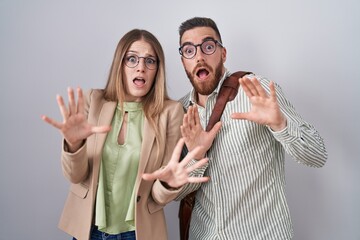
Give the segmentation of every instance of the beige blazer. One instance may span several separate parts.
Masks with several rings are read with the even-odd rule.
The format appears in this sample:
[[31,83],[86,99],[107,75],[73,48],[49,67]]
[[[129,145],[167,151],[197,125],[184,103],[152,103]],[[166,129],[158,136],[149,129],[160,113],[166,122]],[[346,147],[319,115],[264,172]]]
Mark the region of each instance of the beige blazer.
[[[180,190],[174,191],[170,191],[163,187],[159,181],[151,182],[145,181],[141,178],[142,174],[152,172],[167,164],[171,157],[172,152],[181,134],[180,127],[184,113],[182,106],[178,101],[167,100],[163,111],[160,116],[159,121],[160,134],[165,144],[158,146],[155,140],[155,134],[148,121],[144,121],[143,139],[137,176],[135,185],[136,191],[135,221],[136,227],[136,238],[139,240],[167,240],[167,229],[163,209],[164,205],[174,199]],[[103,144],[104,144],[107,134],[94,134],[87,139],[81,149],[74,153],[67,152],[66,144],[63,144],[63,148],[61,157],[62,169],[65,176],[71,183],[68,195],[61,217],[58,227],[79,240],[88,240],[90,235],[90,230],[93,223],[94,215],[94,209]],[[104,100],[103,95],[103,90],[91,90],[84,94],[86,101],[86,112],[89,122],[95,125],[110,125],[112,120],[117,103]]]

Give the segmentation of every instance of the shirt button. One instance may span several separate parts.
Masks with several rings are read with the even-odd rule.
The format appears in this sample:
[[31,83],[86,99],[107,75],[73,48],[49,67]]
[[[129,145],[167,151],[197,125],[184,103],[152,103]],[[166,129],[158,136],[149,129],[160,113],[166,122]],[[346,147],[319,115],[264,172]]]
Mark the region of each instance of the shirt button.
[[139,202],[141,198],[141,196],[137,196],[137,197],[136,201]]

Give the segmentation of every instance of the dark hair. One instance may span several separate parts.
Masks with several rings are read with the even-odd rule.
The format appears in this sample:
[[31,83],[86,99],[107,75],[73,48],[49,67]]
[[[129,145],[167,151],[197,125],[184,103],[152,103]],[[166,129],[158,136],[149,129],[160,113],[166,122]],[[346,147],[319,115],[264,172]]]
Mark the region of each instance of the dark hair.
[[212,19],[204,17],[195,17],[185,21],[180,25],[179,30],[180,40],[179,38],[180,45],[181,43],[181,39],[184,33],[187,31],[197,27],[209,27],[213,29],[216,33],[218,36],[221,43],[222,43],[221,35],[218,29],[216,24]]

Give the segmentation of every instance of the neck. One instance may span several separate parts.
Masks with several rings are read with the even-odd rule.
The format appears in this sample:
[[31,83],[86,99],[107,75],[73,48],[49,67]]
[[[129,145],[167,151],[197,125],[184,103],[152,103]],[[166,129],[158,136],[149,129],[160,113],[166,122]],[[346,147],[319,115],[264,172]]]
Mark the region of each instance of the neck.
[[197,94],[197,96],[196,94],[197,98],[196,100],[198,105],[203,106],[201,107],[205,107],[208,96],[209,95],[205,95]]

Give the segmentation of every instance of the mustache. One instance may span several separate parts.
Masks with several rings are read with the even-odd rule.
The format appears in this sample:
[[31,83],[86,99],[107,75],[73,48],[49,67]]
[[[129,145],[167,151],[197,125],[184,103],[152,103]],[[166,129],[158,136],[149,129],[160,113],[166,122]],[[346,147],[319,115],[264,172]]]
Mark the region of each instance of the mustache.
[[199,62],[194,68],[193,73],[193,75],[196,75],[197,70],[200,68],[205,68],[209,70],[207,71],[212,71],[211,65],[210,67],[208,64],[207,64],[203,62]]

